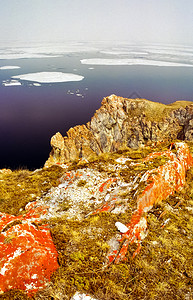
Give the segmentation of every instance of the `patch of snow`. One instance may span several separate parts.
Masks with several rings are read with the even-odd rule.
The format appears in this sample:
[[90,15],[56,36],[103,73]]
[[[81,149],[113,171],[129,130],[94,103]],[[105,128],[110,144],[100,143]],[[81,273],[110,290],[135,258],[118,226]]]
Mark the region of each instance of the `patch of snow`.
[[80,81],[85,77],[78,75],[69,73],[55,72],[39,72],[37,73],[31,73],[20,75],[13,76],[12,78],[16,78],[22,80],[33,81],[41,83],[54,83],[63,82],[76,81]]
[[0,70],[7,70],[18,69],[21,67],[17,66],[2,66],[1,68],[0,66]]
[[163,67],[193,67],[193,65],[174,62],[165,61],[155,60],[128,58],[116,59],[94,58],[92,59],[82,59],[81,62],[82,64],[99,65],[142,65],[156,66]]

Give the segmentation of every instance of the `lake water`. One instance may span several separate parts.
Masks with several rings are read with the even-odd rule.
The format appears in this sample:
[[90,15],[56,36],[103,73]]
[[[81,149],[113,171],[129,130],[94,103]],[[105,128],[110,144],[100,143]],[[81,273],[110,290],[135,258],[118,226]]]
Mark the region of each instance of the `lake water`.
[[[37,58],[0,60],[0,65],[19,66],[21,69],[9,70],[0,70],[0,139],[1,143],[0,152],[0,168],[9,167],[13,169],[20,167],[27,167],[31,169],[39,168],[43,166],[49,155],[50,149],[50,138],[58,131],[65,135],[66,131],[71,127],[88,122],[100,105],[103,98],[112,94],[121,96],[134,98],[139,97],[167,104],[179,100],[188,100],[193,101],[193,68],[183,67],[133,66],[126,65],[122,66],[83,65],[80,61],[82,59],[96,57],[101,57],[101,53],[97,52],[88,53],[82,52],[83,53],[66,54],[61,57],[43,58]],[[41,86],[34,86],[32,82],[28,81],[21,81],[22,86],[3,86],[2,81],[9,80],[13,75],[45,71],[49,72],[53,71],[78,74],[84,76],[83,81],[46,84],[41,84]]]

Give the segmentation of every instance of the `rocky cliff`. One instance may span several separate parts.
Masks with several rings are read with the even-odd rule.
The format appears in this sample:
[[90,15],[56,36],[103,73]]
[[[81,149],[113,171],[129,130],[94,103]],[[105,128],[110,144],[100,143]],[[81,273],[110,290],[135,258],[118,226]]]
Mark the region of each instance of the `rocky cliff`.
[[85,125],[79,125],[69,129],[67,136],[63,137],[58,131],[51,139],[52,150],[45,166],[49,166],[55,164],[61,164],[81,158],[87,158],[91,155],[112,152],[129,147],[130,148],[137,148],[152,142],[178,139],[193,141],[193,103],[188,101],[180,101],[167,105],[142,99],[129,99],[120,97],[115,95],[112,95],[103,99],[101,106],[95,113],[90,122]]

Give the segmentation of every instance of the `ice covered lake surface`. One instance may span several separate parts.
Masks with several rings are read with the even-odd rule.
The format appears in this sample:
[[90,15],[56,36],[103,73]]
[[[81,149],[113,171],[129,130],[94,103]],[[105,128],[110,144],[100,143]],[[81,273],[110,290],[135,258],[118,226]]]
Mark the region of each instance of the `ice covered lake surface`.
[[[0,138],[1,142],[0,155],[0,168],[8,167],[12,168],[25,167],[32,169],[41,167],[48,157],[50,150],[49,142],[52,135],[59,131],[64,135],[69,128],[76,125],[85,123],[90,120],[94,113],[99,107],[103,98],[112,94],[130,98],[143,98],[167,104],[179,100],[188,100],[193,101],[193,47],[180,47],[153,45],[143,47],[127,45],[105,46],[101,44],[96,46],[75,45],[66,47],[60,46],[53,50],[52,46],[23,48],[16,48],[0,49]],[[57,82],[52,78],[55,71]]]

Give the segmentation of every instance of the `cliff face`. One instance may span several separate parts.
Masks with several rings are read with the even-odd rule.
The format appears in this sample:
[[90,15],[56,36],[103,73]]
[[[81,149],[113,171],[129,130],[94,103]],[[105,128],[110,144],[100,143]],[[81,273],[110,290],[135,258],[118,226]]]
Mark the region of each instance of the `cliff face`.
[[67,132],[67,136],[63,137],[60,133],[56,133],[51,140],[52,150],[45,166],[49,166],[55,164],[61,164],[81,158],[86,158],[94,154],[98,155],[102,153],[113,152],[127,147],[136,148],[152,142],[177,139],[193,141],[193,103],[186,101],[178,101],[169,105],[153,102],[143,99],[128,99],[112,95],[103,99],[101,106],[95,113],[90,122],[85,125],[79,125],[72,128]]

